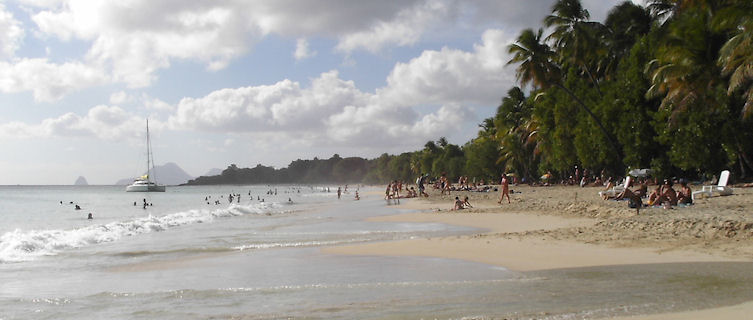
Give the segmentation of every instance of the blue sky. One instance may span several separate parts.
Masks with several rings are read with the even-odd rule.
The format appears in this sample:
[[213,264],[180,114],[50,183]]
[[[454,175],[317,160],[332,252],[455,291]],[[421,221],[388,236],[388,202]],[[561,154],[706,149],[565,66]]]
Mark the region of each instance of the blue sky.
[[[0,149],[0,184],[72,184],[78,176],[85,176],[91,184],[107,184],[143,173],[145,119],[149,117],[156,163],[175,162],[194,177],[233,163],[243,167],[259,164],[281,167],[298,158],[327,158],[333,155],[371,157],[417,150],[427,141],[445,137],[452,143],[463,144],[475,135],[481,120],[492,115],[505,91],[514,85],[514,67],[504,65],[509,59],[506,48],[525,27],[540,27],[552,4],[552,0],[512,1],[409,0],[399,1],[339,0],[305,1],[283,0],[257,1],[129,0],[117,1],[71,0],[0,0]],[[601,20],[618,1],[583,0],[593,19]]]

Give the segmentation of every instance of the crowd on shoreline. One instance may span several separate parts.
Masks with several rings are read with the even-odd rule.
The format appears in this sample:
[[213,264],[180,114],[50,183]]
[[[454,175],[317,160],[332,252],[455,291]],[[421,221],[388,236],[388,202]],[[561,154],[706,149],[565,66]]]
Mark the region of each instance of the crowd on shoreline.
[[[682,178],[666,179],[660,179],[656,177],[648,177],[649,170],[639,170],[642,177],[638,179],[630,175],[623,178],[607,176],[603,169],[598,176],[586,169],[581,172],[576,165],[572,175],[551,184],[552,174],[548,172],[542,176],[539,181],[528,181],[521,179],[514,173],[503,173],[497,183],[488,185],[484,179],[469,179],[467,175],[458,177],[457,181],[454,185],[444,172],[438,177],[432,178],[427,174],[420,175],[415,182],[415,187],[399,180],[394,180],[387,185],[384,198],[388,201],[405,198],[428,197],[425,187],[430,186],[435,190],[439,190],[440,195],[450,195],[452,191],[485,192],[500,192],[498,204],[502,204],[505,199],[510,203],[510,184],[514,185],[525,184],[532,186],[575,185],[582,187],[596,187],[605,188],[598,194],[605,200],[626,200],[629,208],[637,209],[654,206],[668,209],[678,206],[692,205],[694,201],[693,191],[688,181]],[[456,197],[452,210],[459,210],[470,206],[469,202]],[[620,183],[615,185],[618,178]],[[714,176],[714,182],[718,179]],[[681,186],[677,190],[676,185]]]

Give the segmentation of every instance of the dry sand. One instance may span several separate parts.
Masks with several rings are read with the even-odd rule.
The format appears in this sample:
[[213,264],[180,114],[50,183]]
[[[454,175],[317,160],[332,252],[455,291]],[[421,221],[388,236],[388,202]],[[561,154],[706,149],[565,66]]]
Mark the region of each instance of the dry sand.
[[[524,271],[549,269],[624,264],[719,261],[753,261],[753,189],[737,188],[732,196],[699,199],[693,206],[667,210],[659,208],[642,209],[638,214],[623,201],[605,201],[597,196],[598,188],[513,186],[512,203],[496,204],[499,193],[454,192],[449,196],[433,192],[429,198],[404,200],[402,206],[419,212],[394,216],[380,217],[373,220],[413,222],[436,222],[480,228],[476,234],[443,238],[419,239],[325,248],[325,252],[358,255],[424,256],[461,259],[502,266],[512,270]],[[753,313],[753,302],[737,306],[674,314],[668,314],[624,319],[735,319]],[[450,211],[455,196],[469,196],[475,208],[459,211]]]

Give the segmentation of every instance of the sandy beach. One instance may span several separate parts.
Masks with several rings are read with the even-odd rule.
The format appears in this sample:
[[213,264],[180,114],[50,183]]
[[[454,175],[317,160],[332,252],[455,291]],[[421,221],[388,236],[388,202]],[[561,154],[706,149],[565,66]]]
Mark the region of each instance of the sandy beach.
[[[650,208],[640,210],[630,209],[625,201],[602,200],[597,194],[600,188],[565,186],[544,187],[512,186],[512,203],[496,204],[499,192],[456,192],[442,196],[437,191],[431,192],[429,198],[401,200],[400,208],[416,210],[412,213],[374,218],[373,221],[434,222],[479,228],[478,232],[468,235],[439,238],[429,238],[333,247],[323,249],[329,253],[359,255],[422,256],[459,259],[495,265],[522,272],[551,269],[614,265],[695,262],[753,261],[753,217],[749,214],[753,205],[752,189],[736,188],[731,196],[697,199],[695,205],[670,209]],[[674,314],[634,317],[628,319],[736,319],[753,312],[753,302],[735,306]],[[473,208],[456,211],[450,211],[455,196],[469,197]]]

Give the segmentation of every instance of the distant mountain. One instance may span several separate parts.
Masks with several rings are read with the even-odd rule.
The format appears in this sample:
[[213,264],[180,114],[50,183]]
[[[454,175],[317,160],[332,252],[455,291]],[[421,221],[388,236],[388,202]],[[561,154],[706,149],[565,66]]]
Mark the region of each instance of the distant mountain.
[[214,176],[222,174],[222,171],[224,170],[217,168],[212,168],[206,173],[202,175],[205,176]]
[[[160,166],[155,166],[152,176],[156,176],[158,184],[171,185],[178,185],[183,184],[194,178],[176,164],[171,162]],[[118,180],[115,185],[127,185],[131,184],[136,177],[135,177]]]
[[79,186],[84,186],[88,185],[88,183],[85,177],[81,176],[80,175],[74,183],[74,185]]

